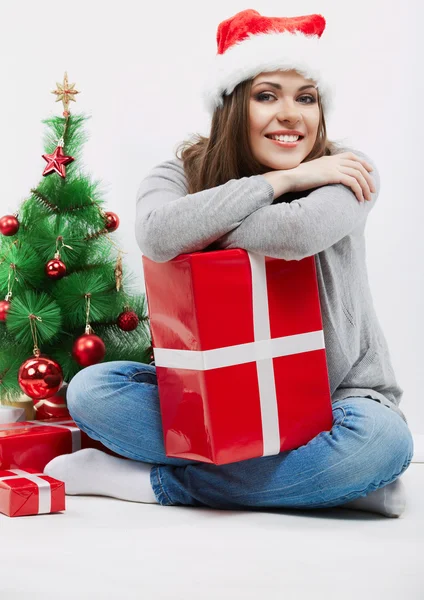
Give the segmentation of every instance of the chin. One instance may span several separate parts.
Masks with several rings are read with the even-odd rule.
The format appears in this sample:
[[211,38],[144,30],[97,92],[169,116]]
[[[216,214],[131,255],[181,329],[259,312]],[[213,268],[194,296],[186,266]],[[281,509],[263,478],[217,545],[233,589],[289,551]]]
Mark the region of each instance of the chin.
[[292,157],[286,157],[279,160],[272,161],[268,159],[268,160],[259,159],[261,163],[264,167],[270,168],[272,170],[284,170],[291,169],[295,168],[301,164],[305,157],[294,156]]

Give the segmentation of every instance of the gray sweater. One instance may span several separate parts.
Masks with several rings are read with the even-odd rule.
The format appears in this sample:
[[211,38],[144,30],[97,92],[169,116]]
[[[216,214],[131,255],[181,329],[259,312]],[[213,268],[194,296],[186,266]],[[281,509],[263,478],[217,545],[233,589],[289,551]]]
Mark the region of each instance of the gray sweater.
[[209,250],[238,248],[286,260],[300,260],[308,256],[315,255],[332,403],[350,396],[361,396],[375,399],[395,411],[407,422],[405,415],[398,407],[403,393],[396,380],[386,340],[375,312],[367,275],[364,231],[368,214],[375,204],[380,190],[379,173],[370,157],[355,149],[344,148],[338,151],[351,151],[370,162],[375,169],[371,172],[376,188],[371,201],[359,202],[350,188],[341,184],[326,185],[297,194],[285,194],[273,200],[274,189],[262,175],[231,179],[223,185],[188,195],[182,160],[175,158],[165,161],[151,169],[140,185],[137,196],[135,227],[136,240],[142,253],[155,262],[166,262],[183,253]]

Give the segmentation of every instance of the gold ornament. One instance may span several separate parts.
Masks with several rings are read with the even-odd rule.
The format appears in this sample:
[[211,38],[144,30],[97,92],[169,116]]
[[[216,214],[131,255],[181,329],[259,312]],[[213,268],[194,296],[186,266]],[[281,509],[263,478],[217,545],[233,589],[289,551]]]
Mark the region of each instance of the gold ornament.
[[57,89],[51,92],[52,93],[58,96],[55,102],[62,101],[66,114],[70,113],[69,112],[69,102],[72,101],[76,102],[75,98],[71,97],[81,92],[74,90],[75,83],[71,84],[68,83],[68,79],[67,72],[65,72],[63,83],[61,84],[57,82]]
[[123,274],[123,269],[121,251],[119,250],[116,264],[114,272],[115,273],[116,289],[119,293],[119,291],[121,287]]

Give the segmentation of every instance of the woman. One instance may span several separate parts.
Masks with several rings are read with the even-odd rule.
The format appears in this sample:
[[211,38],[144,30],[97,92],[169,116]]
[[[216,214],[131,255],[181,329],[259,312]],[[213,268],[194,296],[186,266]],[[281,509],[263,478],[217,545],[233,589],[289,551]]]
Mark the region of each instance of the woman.
[[376,202],[380,185],[377,169],[364,153],[329,142],[324,121],[330,105],[331,91],[321,70],[320,38],[326,24],[321,14],[292,18],[269,18],[247,9],[218,25],[216,72],[207,71],[206,104],[213,114],[210,137],[182,145],[182,156],[156,166],[142,182],[137,199],[136,237],[143,254],[161,263],[184,253],[212,249],[240,248],[293,261],[315,255],[333,409],[333,427],[299,448],[278,454],[219,466],[165,456],[155,366],[126,361],[111,362],[90,366],[76,375],[68,387],[69,412],[81,429],[127,460],[91,449],[55,458],[44,471],[66,482],[67,494],[94,493],[142,502],[238,509],[269,507],[320,508],[338,506],[374,511],[396,518],[404,510],[404,494],[398,478],[412,462],[413,442],[405,417],[398,406],[403,393],[394,376],[387,345],[374,311],[366,273],[364,231],[367,216]]

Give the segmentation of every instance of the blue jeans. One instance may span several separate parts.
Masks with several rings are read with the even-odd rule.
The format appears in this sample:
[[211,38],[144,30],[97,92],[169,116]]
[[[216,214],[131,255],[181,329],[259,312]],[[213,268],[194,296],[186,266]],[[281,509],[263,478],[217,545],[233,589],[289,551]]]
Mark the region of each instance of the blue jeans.
[[259,509],[263,507],[288,507],[306,509],[331,507],[347,503],[395,480],[409,467],[413,453],[413,439],[407,424],[395,411],[379,402],[366,397],[351,397],[333,403],[333,425],[331,431],[323,431],[303,446],[271,456],[260,457],[223,465],[217,465],[190,460],[167,457],[165,453],[155,366],[131,361],[113,361],[89,366],[78,372],[69,384],[67,395],[69,411],[79,428],[121,456],[151,464],[150,481],[158,503],[162,505],[185,505],[229,509]]

